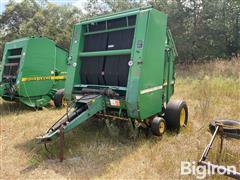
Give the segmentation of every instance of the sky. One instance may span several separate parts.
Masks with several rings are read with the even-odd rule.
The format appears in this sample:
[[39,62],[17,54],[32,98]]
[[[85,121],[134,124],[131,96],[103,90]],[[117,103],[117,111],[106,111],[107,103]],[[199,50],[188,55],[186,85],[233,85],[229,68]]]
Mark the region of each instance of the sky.
[[[81,9],[81,8],[84,4],[86,1],[87,0],[48,0],[49,2],[61,5],[61,4],[65,4],[69,3]],[[10,1],[8,0],[0,0],[0,14],[2,14],[2,13],[5,9],[5,5]],[[14,0],[17,2],[21,2],[21,0]]]

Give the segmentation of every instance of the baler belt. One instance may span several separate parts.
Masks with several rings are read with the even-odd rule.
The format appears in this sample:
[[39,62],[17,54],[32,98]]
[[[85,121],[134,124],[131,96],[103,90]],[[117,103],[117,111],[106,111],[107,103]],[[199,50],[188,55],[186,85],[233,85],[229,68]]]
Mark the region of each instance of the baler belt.
[[102,34],[97,34],[89,35],[85,36],[84,47],[84,52],[86,52],[101,51],[106,50],[108,38],[108,34],[106,33],[100,33]]
[[[106,56],[86,57],[81,57],[81,68],[80,72],[81,82],[83,84],[106,85],[115,86],[127,86],[128,73],[129,69],[128,63],[130,60],[130,55],[114,55],[110,56]],[[131,49],[133,41],[134,33],[134,29],[125,29],[127,30],[122,30],[111,32],[95,34],[86,35],[84,43],[84,52],[93,52],[111,50]],[[113,21],[111,25],[115,26]]]
[[[98,56],[100,57],[92,57],[84,58],[84,57],[80,60],[82,61],[81,65],[81,69],[80,73],[81,81],[83,84],[96,84],[103,85],[104,83],[104,79],[102,75],[103,68],[104,64],[104,57]],[[108,33],[103,33],[99,34],[89,35],[85,36],[84,51],[84,52],[101,51],[105,50],[107,45],[107,39],[108,41],[107,34]]]
[[106,81],[106,85],[117,86],[127,86],[127,82],[129,69],[128,62],[130,60],[130,56],[128,55],[122,55],[120,56],[109,56],[105,58],[105,62],[104,75]]
[[101,21],[103,22],[99,22],[95,24],[90,24],[89,27],[89,31],[91,32],[95,31],[104,30],[106,28],[106,24],[105,21]]
[[131,49],[133,40],[134,33],[134,29],[128,29],[124,30],[111,32],[108,33],[108,45],[107,49],[110,50],[114,50],[127,49]]
[[125,17],[121,18],[109,20],[107,23],[108,23],[108,28],[110,29],[123,27],[127,26],[127,22]]
[[102,73],[104,65],[104,57],[88,57],[86,58],[82,58],[82,62],[81,69],[82,69],[80,72],[81,82],[84,84],[95,84],[104,85],[105,83],[104,78],[102,75]]

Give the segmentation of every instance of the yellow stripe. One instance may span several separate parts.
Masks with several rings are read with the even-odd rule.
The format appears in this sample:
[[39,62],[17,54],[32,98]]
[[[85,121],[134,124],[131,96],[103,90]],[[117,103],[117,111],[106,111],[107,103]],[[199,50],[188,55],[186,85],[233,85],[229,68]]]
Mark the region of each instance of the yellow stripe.
[[64,80],[65,78],[65,76],[51,76],[51,80]]
[[20,80],[23,82],[29,81],[33,81],[48,80],[64,80],[65,78],[65,76],[43,76],[39,77],[24,77]]
[[140,91],[140,94],[144,94],[149,93],[155,91],[160,90],[164,87],[162,85],[160,86],[156,86],[151,88],[145,89]]

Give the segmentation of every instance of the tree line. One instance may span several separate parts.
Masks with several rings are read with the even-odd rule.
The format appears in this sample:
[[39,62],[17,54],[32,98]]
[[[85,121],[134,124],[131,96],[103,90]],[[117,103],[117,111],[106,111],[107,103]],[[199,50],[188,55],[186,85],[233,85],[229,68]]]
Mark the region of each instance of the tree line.
[[206,60],[217,58],[230,58],[239,54],[240,48],[240,0],[149,0],[87,0],[84,7],[78,8],[70,4],[60,5],[53,4],[45,0],[24,0],[20,2],[10,0],[6,6],[5,10],[0,17],[0,59],[3,52],[4,44],[9,41],[22,37],[31,36],[45,36],[55,41],[60,46],[66,49],[69,49],[73,25],[81,20],[86,18],[133,8],[150,5],[159,10],[168,14],[168,25],[173,35],[179,55],[178,61],[183,62]]

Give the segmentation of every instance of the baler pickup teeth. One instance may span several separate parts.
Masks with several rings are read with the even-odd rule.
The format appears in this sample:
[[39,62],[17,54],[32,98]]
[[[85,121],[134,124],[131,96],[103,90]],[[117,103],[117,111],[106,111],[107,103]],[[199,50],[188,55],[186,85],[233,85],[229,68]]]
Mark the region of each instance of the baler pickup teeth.
[[63,132],[65,133],[74,128],[94,115],[104,109],[104,100],[102,96],[100,95],[95,96],[91,96],[92,98],[87,97],[87,101],[83,97],[82,101],[77,101],[82,104],[81,105],[80,107],[76,108],[71,112],[66,113],[63,117],[58,120],[47,132],[47,133],[42,136],[37,137],[36,139],[37,139],[39,143],[45,143],[50,141],[54,139],[60,135],[60,131],[61,127],[63,128]]

